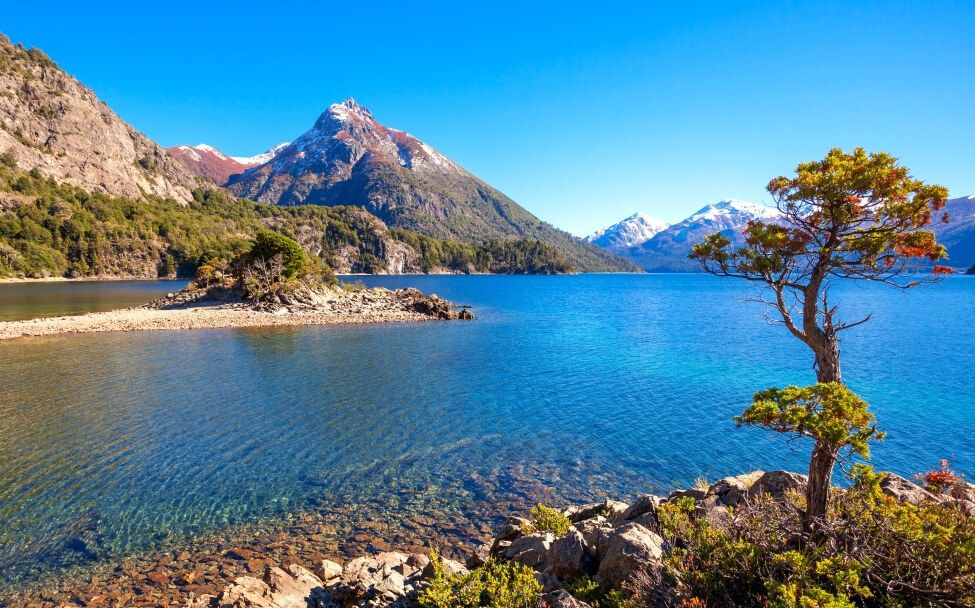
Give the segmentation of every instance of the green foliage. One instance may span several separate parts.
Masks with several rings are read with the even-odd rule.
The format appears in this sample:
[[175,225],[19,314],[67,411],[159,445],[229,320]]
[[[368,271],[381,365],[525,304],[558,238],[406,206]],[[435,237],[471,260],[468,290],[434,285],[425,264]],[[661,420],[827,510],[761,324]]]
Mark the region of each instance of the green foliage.
[[435,553],[432,557],[433,573],[429,586],[420,592],[416,602],[422,608],[529,608],[535,606],[542,589],[532,569],[514,562],[501,563],[493,560],[465,575],[451,575],[446,573],[439,555]]
[[390,234],[398,240],[409,245],[420,253],[420,264],[424,271],[428,272],[442,268],[451,268],[502,274],[555,274],[575,272],[575,268],[556,247],[528,238],[502,240],[496,239],[487,240],[478,245],[440,240],[399,229],[393,229]]
[[571,521],[558,510],[539,503],[529,511],[529,523],[523,526],[528,529],[522,530],[527,534],[535,532],[552,532],[558,537],[565,535],[568,531],[571,525]]
[[378,219],[357,208],[312,206],[281,207],[232,198],[225,191],[197,189],[189,206],[150,196],[137,200],[110,196],[55,182],[37,171],[25,172],[16,168],[14,159],[0,155],[0,192],[14,193],[27,201],[0,214],[0,277],[101,276],[193,276],[199,266],[209,260],[232,260],[261,230],[270,230],[299,242],[304,251],[318,256],[329,268],[349,259],[354,272],[385,272],[385,255],[390,238],[412,245],[420,244],[428,269],[439,268],[464,272],[474,269],[479,249],[475,246],[429,238],[402,230],[388,231]]
[[283,264],[283,278],[288,279],[295,279],[305,267],[306,260],[304,252],[298,242],[282,234],[267,230],[261,230],[254,237],[249,253],[251,258],[267,261],[281,255]]
[[598,585],[591,577],[584,575],[578,578],[561,581],[562,587],[574,597],[594,608],[636,608],[637,603],[631,599],[626,597],[625,593],[619,589],[607,589]]
[[741,415],[734,418],[737,425],[754,425],[784,433],[794,433],[812,438],[825,446],[833,453],[847,447],[854,453],[867,459],[870,455],[868,443],[870,439],[882,439],[884,434],[877,431],[873,414],[868,411],[868,403],[840,383],[830,382],[805,387],[789,386],[784,389],[772,388],[756,393],[753,402]]
[[816,537],[804,537],[797,509],[792,505],[767,499],[737,509],[733,517],[720,526],[675,504],[665,504],[658,511],[664,533],[674,548],[666,558],[668,572],[680,581],[684,592],[711,607],[722,606],[800,608],[821,607],[964,606],[975,600],[975,519],[951,505],[927,503],[920,506],[896,502],[880,490],[881,477],[862,464],[852,470],[853,487],[835,495],[830,507],[829,526],[819,531]]

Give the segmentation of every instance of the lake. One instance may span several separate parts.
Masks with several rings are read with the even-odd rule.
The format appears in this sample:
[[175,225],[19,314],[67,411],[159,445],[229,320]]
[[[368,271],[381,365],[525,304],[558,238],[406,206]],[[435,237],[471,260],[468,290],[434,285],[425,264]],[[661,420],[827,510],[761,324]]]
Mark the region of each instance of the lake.
[[[372,286],[413,286],[474,307],[475,322],[79,335],[37,339],[0,345],[0,584],[30,580],[50,571],[109,561],[233,525],[273,518],[313,505],[322,511],[339,506],[361,518],[397,518],[405,512],[479,514],[502,502],[527,504],[536,497],[524,490],[529,483],[549,501],[658,492],[756,468],[805,468],[809,446],[754,429],[736,430],[731,419],[761,387],[814,381],[811,355],[779,326],[765,324],[761,305],[742,301],[753,292],[743,283],[698,275],[650,275],[354,277]],[[975,477],[975,277],[960,277],[907,292],[876,286],[844,286],[835,292],[848,319],[873,310],[876,319],[847,333],[843,346],[845,380],[869,401],[889,439],[874,448],[874,465],[909,476],[948,458],[954,468]],[[179,287],[170,282],[0,285],[0,320],[136,304]],[[97,528],[96,540],[79,545],[78,534]]]

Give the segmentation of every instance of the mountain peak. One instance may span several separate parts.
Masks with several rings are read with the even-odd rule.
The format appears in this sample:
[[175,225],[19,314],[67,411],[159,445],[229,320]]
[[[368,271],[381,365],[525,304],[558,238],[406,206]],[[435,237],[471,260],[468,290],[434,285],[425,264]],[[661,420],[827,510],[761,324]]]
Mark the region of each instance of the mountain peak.
[[642,212],[637,212],[632,215],[609,227],[595,232],[587,236],[584,240],[602,247],[613,250],[637,245],[648,240],[670,225]]
[[369,109],[361,105],[351,97],[342,102],[330,104],[324,113],[320,116],[315,126],[320,129],[330,125],[337,123],[344,126],[349,124],[366,122],[368,123],[375,122],[374,116]]
[[699,222],[731,217],[746,217],[750,219],[770,219],[780,215],[777,209],[748,201],[737,199],[726,199],[710,204],[703,207],[681,223]]

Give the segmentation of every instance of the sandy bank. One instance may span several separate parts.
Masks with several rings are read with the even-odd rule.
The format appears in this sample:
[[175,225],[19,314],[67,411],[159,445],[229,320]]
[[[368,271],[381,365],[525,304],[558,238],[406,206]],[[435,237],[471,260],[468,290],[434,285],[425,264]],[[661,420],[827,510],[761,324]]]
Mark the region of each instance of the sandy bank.
[[0,340],[79,333],[131,331],[187,330],[191,329],[370,323],[411,322],[465,318],[452,310],[453,304],[436,296],[427,296],[415,289],[391,290],[378,288],[353,292],[326,290],[299,304],[258,307],[223,297],[214,297],[201,293],[189,295],[184,291],[144,306],[75,316],[65,316],[6,322],[0,322]]

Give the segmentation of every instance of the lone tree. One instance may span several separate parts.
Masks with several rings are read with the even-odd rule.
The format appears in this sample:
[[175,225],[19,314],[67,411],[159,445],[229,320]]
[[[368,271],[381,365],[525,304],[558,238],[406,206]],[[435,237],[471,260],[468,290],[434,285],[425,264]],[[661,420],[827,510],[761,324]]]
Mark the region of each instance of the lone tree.
[[[850,153],[833,148],[823,160],[798,164],[795,177],[775,177],[767,186],[780,214],[774,221],[752,221],[744,227],[744,245],[734,246],[724,234],[713,234],[694,247],[689,257],[698,261],[704,271],[714,275],[740,278],[764,287],[762,301],[770,306],[791,334],[808,346],[814,355],[814,370],[820,384],[842,383],[839,333],[868,321],[872,315],[850,321],[840,320],[829,291],[834,280],[873,281],[907,289],[953,271],[948,267],[934,264],[928,277],[915,274],[919,268],[946,258],[946,251],[929,228],[935,222],[949,222],[943,210],[948,197],[947,188],[918,181],[888,153],[867,153],[860,147]],[[836,450],[824,448],[825,443],[817,439],[810,463],[806,524],[825,515],[831,475],[837,457]],[[852,429],[858,426],[852,419],[845,422]]]

